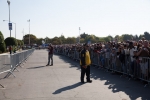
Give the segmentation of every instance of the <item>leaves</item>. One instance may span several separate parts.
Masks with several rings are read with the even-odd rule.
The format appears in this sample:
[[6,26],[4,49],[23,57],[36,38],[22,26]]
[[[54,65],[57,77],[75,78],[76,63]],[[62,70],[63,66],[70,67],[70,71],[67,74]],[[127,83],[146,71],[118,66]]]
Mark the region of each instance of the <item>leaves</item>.
[[0,53],[2,53],[6,51],[6,46],[4,41],[4,37],[1,31],[0,32]]
[[[78,43],[79,41],[79,39],[80,39],[80,44],[81,43],[84,43],[90,41],[92,42],[90,43],[105,42],[114,41],[118,42],[130,40],[138,40],[142,38],[142,37],[146,37],[144,38],[150,40],[150,34],[148,32],[144,32],[144,34],[139,36],[139,37],[136,35],[129,34],[125,34],[121,35],[122,36],[117,35],[114,37],[111,36],[111,35],[104,37],[100,37],[96,36],[93,34],[90,35],[84,32],[85,33],[80,34],[80,37],[80,38],[79,37],[79,36],[77,37],[67,37],[66,39],[64,35],[58,36],[60,37],[55,36],[54,38],[47,38],[49,37],[41,38],[35,38],[37,37],[31,34],[30,35],[30,44],[33,44],[42,45],[42,40],[45,41],[46,45],[47,43],[51,43],[55,45],[66,44],[71,44]],[[25,44],[29,44],[29,34],[28,34],[24,36],[24,42]]]

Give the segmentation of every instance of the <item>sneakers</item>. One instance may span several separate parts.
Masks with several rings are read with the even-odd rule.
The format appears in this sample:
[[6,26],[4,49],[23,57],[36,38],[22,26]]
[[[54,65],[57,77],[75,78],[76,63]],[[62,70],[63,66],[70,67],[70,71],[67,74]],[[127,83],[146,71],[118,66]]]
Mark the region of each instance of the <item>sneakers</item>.
[[48,66],[49,66],[49,64],[45,65]]
[[84,84],[86,82],[82,81],[80,82]]

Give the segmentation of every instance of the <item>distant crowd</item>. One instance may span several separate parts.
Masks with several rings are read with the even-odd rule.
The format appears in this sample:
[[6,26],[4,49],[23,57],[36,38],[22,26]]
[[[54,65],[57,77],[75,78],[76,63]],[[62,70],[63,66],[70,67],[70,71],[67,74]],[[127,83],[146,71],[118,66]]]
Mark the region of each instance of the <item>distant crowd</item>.
[[[131,40],[129,41],[117,42],[111,41],[113,42],[103,42],[91,44],[89,44],[89,53],[90,51],[92,62],[93,60],[93,58],[98,56],[99,63],[98,64],[99,67],[104,67],[106,62],[107,58],[110,58],[108,62],[109,64],[110,62],[112,67],[113,65],[113,70],[119,70],[122,72],[127,73],[129,69],[130,72],[128,73],[134,74],[133,77],[137,77],[135,76],[141,77],[145,79],[149,78],[150,74],[149,61],[143,61],[143,57],[145,57],[149,58],[150,56],[150,41],[149,41],[144,38],[140,39],[142,40],[136,41]],[[66,55],[69,55],[75,52],[80,52],[83,48],[82,44],[77,44],[67,45],[63,44],[65,45],[55,45],[54,48],[55,52],[59,52],[58,51],[62,53],[65,51]],[[127,61],[130,62],[129,68],[127,68]],[[119,68],[119,69],[116,68],[120,67]],[[149,60],[148,58],[147,60]],[[142,77],[141,75],[142,73]]]

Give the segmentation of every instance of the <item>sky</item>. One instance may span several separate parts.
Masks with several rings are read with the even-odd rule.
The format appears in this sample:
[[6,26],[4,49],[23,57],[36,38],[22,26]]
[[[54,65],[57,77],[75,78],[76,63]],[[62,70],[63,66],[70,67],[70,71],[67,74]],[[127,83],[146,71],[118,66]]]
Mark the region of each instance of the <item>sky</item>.
[[[150,32],[150,0],[10,0],[10,21],[16,23],[16,38],[18,39],[22,39],[23,35],[28,34],[29,34],[29,22],[26,21],[30,19],[30,34],[34,35],[38,38],[43,38],[47,37],[52,38],[56,36],[58,37],[62,35],[62,34],[66,37],[76,37],[83,33],[84,32],[88,34],[93,34],[100,37],[104,37],[110,35],[112,36],[126,34],[139,35],[144,33],[145,31]],[[0,0],[0,30],[3,34],[5,39],[6,38],[10,36],[10,32],[8,28],[8,21],[2,21],[5,20],[9,20],[9,10],[7,2],[7,0]],[[13,29],[11,32],[11,36],[15,38],[15,24],[13,24]],[[81,30],[79,32],[79,26]]]

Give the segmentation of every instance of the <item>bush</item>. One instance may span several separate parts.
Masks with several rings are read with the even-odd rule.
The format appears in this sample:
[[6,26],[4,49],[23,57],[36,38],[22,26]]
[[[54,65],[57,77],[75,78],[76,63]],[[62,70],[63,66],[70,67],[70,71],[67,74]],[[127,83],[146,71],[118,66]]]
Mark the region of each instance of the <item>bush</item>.
[[16,39],[12,37],[9,37],[5,39],[5,42],[6,46],[17,46],[18,44]]
[[18,46],[22,45],[21,44],[20,40],[17,39]]
[[6,51],[6,46],[4,40],[4,38],[2,32],[0,30],[0,53],[2,53]]
[[21,40],[20,42],[22,47],[24,44],[24,42]]

